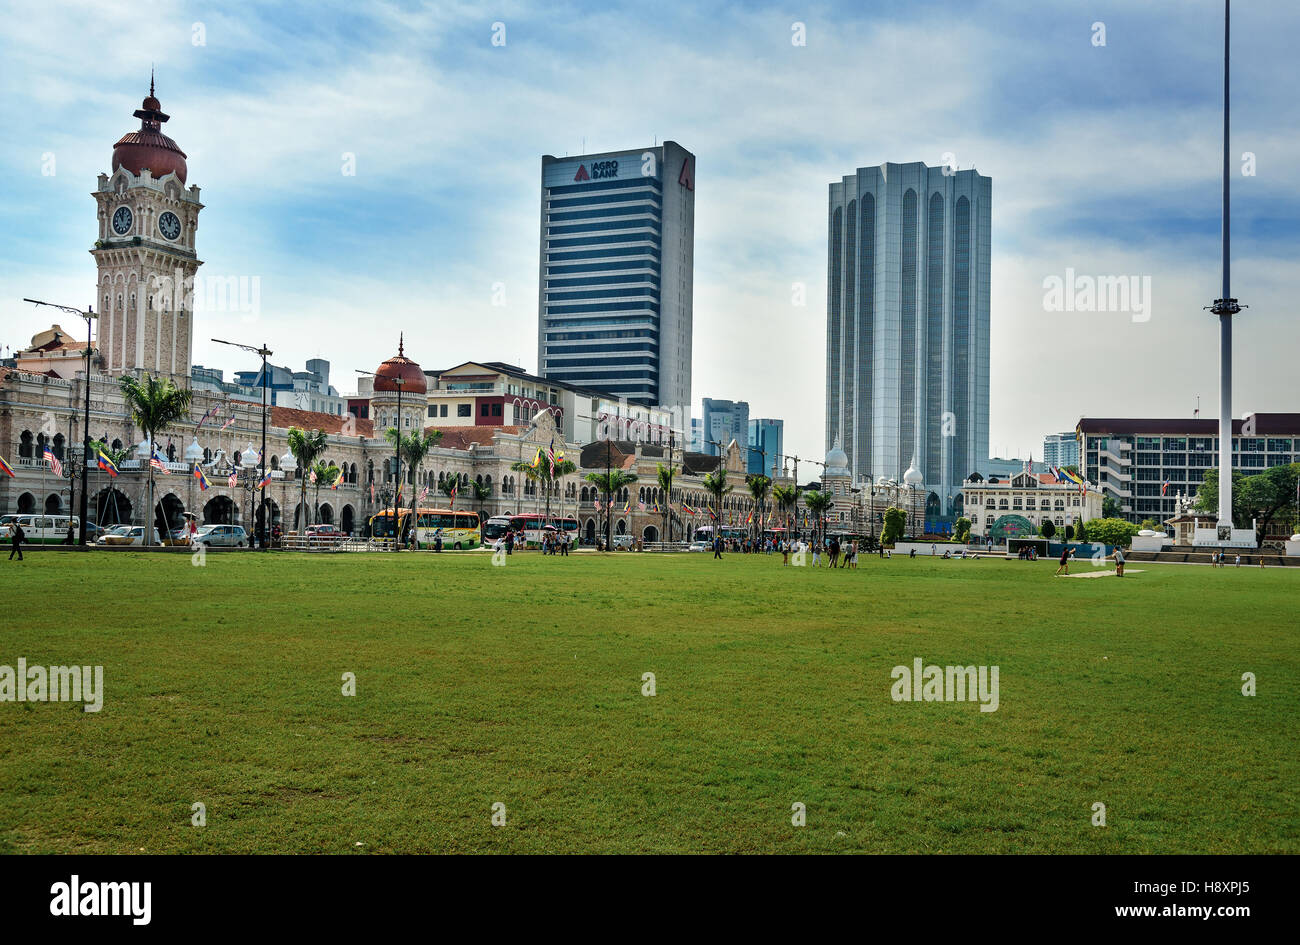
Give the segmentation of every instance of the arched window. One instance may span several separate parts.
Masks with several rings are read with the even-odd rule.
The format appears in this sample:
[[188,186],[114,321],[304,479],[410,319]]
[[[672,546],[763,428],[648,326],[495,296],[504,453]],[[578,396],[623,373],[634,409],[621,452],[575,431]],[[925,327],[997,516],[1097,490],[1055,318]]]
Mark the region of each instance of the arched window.
[[25,458],[29,459],[34,458],[34,438],[31,430],[24,430],[21,435],[20,439],[19,454],[20,458]]

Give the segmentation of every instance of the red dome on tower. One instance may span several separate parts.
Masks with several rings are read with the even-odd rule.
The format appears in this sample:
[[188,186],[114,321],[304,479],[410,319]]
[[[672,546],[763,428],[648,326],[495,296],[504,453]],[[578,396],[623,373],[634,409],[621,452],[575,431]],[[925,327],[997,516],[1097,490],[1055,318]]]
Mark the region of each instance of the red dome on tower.
[[142,101],[142,107],[134,112],[134,116],[141,119],[141,129],[126,134],[115,144],[112,159],[113,172],[122,166],[137,176],[147,167],[156,180],[174,172],[182,183],[186,182],[187,171],[186,156],[173,139],[161,133],[161,124],[169,120],[169,116],[161,111],[160,103],[154,95],[154,83],[151,75],[150,94]]
[[427,394],[427,379],[419,365],[404,356],[404,342],[399,338],[399,354],[381,363],[375,373],[373,387],[375,391],[396,392],[400,386],[395,380],[401,378],[400,388],[403,394]]

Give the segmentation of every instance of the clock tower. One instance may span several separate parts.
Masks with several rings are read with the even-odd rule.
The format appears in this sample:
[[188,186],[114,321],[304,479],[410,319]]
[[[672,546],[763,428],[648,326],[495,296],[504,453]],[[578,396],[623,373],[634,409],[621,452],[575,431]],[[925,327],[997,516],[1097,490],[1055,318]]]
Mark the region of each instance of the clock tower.
[[99,174],[95,196],[98,212],[98,237],[91,252],[97,261],[97,300],[100,324],[99,348],[109,374],[124,374],[140,368],[151,374],[187,378],[191,367],[194,276],[201,263],[194,250],[197,219],[202,206],[197,185],[186,187],[186,157],[174,140],[160,132],[161,124],[169,120],[155,95],[152,77],[149,94],[133,115],[141,121],[139,130],[126,133],[113,148],[111,174]]

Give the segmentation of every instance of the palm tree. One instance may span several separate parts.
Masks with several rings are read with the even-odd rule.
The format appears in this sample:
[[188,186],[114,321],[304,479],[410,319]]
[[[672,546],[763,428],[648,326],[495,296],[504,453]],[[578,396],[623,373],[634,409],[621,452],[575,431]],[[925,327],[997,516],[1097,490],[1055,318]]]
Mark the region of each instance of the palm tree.
[[824,513],[833,505],[833,494],[825,491],[811,490],[804,493],[804,500],[806,505],[817,523],[821,539],[825,537]]
[[324,431],[319,429],[310,431],[291,426],[287,432],[287,445],[297,464],[300,478],[300,506],[301,522],[297,523],[298,534],[304,534],[307,526],[308,511],[306,503],[306,487],[310,470],[325,450],[328,438]]
[[[192,400],[192,391],[179,388],[169,379],[146,375],[141,380],[131,375],[122,376],[119,383],[133,422],[144,432],[152,457],[154,437],[162,430],[188,416]],[[152,530],[151,525],[157,514],[154,504],[154,468],[150,464],[148,471],[149,520],[145,524],[143,542],[146,546],[151,545]],[[166,531],[165,522],[161,533]]]
[[797,485],[789,486],[774,486],[771,491],[773,498],[777,503],[786,520],[787,530],[789,523],[789,510],[796,507],[798,499]]
[[439,490],[451,500],[451,507],[454,512],[455,495],[459,485],[459,474],[450,474],[441,481],[438,486]]
[[732,492],[734,487],[728,484],[726,478],[726,472],[721,468],[705,475],[702,482],[704,489],[714,497],[715,502],[713,535],[715,539],[719,537],[722,519],[721,512],[722,502],[726,495]]
[[756,535],[762,533],[764,503],[771,488],[772,480],[763,474],[751,474],[745,478],[749,489],[754,501],[758,518],[756,529]]
[[657,464],[657,475],[658,485],[665,495],[664,516],[666,540],[671,542],[671,517],[673,483],[677,472],[670,466],[666,467],[662,464]]
[[416,430],[404,437],[396,428],[389,428],[385,435],[389,442],[399,450],[410,471],[412,487],[411,498],[411,529],[417,528],[417,497],[415,486],[418,481],[419,470],[431,449],[439,443],[443,436],[442,431],[435,429],[424,432]]
[[474,497],[480,504],[479,514],[480,522],[484,520],[484,504],[492,495],[492,487],[490,483],[481,482],[476,480],[470,485],[474,493]]
[[612,541],[612,519],[611,496],[631,484],[637,481],[638,477],[634,474],[616,469],[607,473],[603,472],[592,472],[585,475],[585,480],[597,486],[605,494],[606,526],[606,540],[605,547],[608,552]]
[[511,469],[535,483],[546,493],[546,519],[550,520],[550,501],[553,485],[565,476],[574,472],[578,467],[570,460],[560,460],[554,463],[554,470],[544,456],[540,456],[532,463],[518,462],[512,463]]
[[315,495],[312,513],[312,521],[314,524],[319,517],[319,492],[322,485],[332,485],[336,478],[341,474],[341,470],[331,462],[327,464],[319,460],[312,467],[311,472],[315,473],[314,484]]

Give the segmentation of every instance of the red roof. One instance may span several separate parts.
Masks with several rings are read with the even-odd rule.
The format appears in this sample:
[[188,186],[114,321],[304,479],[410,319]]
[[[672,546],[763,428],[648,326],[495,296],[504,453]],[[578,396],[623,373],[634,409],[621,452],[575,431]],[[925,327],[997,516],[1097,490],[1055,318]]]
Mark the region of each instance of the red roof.
[[427,378],[417,363],[405,357],[403,341],[399,339],[399,351],[397,355],[383,362],[375,372],[373,387],[375,391],[396,392],[400,386],[395,380],[399,378],[403,381],[400,385],[402,393],[423,395],[427,393]]
[[134,116],[141,119],[141,129],[124,134],[114,146],[112,161],[113,171],[123,166],[137,176],[145,168],[149,168],[154,178],[160,178],[174,172],[183,184],[187,178],[186,156],[173,139],[161,133],[161,123],[169,120],[169,116],[161,112],[158,100],[153,96],[151,82],[151,94],[142,101],[142,108],[134,111]]
[[[283,406],[271,405],[270,426],[286,429],[290,427],[296,427],[307,430],[322,430],[328,434],[374,437],[373,422],[368,419],[359,419],[349,414],[339,415],[302,410]],[[345,425],[350,427],[344,432]]]
[[482,447],[487,447],[493,445],[495,433],[499,431],[511,435],[517,435],[526,430],[526,426],[513,425],[509,426],[470,426],[426,427],[426,432],[437,430],[443,434],[438,446],[444,448],[460,450],[467,450],[472,443]]
[[[1076,428],[1078,432],[1096,435],[1175,435],[1216,436],[1218,432],[1218,419],[1190,418],[1140,419],[1132,418],[1084,418],[1080,419]],[[1300,413],[1256,413],[1251,416],[1254,422],[1255,435],[1300,436]],[[1233,419],[1233,435],[1241,435],[1243,420]]]

